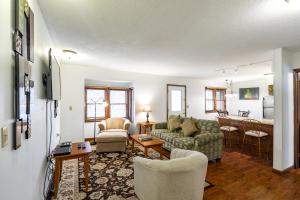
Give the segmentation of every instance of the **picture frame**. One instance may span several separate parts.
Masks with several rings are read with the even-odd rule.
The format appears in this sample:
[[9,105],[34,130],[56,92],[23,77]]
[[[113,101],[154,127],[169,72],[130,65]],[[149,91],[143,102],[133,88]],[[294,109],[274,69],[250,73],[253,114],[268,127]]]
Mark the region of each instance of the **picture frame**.
[[15,109],[14,138],[14,149],[18,149],[21,145],[21,134],[25,132],[25,138],[28,139],[31,137],[31,115],[30,117],[33,102],[34,88],[34,82],[32,79],[32,67],[30,62],[34,63],[34,14],[27,0],[15,0],[15,31],[13,39],[13,49],[15,53],[15,100],[14,104]]
[[239,100],[259,100],[259,87],[254,87],[252,88],[239,88]]
[[268,93],[270,96],[274,96],[274,91],[273,90],[274,86],[272,85],[268,85]]

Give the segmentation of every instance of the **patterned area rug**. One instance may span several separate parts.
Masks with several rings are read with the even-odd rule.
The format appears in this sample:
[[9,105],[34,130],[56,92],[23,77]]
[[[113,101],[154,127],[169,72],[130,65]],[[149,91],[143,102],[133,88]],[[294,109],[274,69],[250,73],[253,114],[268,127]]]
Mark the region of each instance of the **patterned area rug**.
[[[92,153],[90,157],[91,170],[90,171],[90,180],[88,192],[85,192],[85,188],[83,170],[83,162],[75,160],[65,161],[63,168],[62,177],[59,188],[58,196],[57,200],[72,200],[70,199],[79,200],[138,200],[134,192],[133,180],[134,176],[133,169],[133,157],[138,156],[144,157],[143,153],[138,147],[133,150],[127,149],[126,153]],[[155,151],[149,148],[149,157],[153,159],[159,159],[159,154]],[[205,189],[206,189],[212,186],[209,182],[205,182]],[[78,182],[78,170],[79,172],[79,185]]]

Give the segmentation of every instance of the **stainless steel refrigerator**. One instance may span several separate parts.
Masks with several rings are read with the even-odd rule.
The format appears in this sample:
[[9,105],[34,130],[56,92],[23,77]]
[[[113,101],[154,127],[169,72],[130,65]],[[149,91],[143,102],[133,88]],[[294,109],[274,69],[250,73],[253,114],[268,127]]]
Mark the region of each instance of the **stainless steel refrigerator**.
[[273,119],[274,117],[274,96],[267,96],[263,98],[263,118],[266,119]]

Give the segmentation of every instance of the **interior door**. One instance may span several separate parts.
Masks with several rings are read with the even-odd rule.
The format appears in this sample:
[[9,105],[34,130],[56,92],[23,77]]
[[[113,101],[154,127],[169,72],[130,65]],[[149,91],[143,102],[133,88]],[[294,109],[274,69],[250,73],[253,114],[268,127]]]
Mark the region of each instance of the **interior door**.
[[186,86],[184,85],[174,85],[168,84],[167,87],[167,118],[172,115],[179,115],[183,117],[186,117]]
[[295,71],[294,69],[294,168],[296,168],[296,169],[300,167],[300,69],[296,69]]

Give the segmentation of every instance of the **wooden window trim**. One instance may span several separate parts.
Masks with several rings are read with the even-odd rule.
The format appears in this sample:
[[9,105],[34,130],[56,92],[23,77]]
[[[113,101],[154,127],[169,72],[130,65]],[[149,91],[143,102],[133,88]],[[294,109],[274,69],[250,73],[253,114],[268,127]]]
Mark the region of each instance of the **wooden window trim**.
[[[224,95],[226,95],[226,88],[218,87],[205,87],[205,113],[214,113],[218,112],[217,107],[217,102],[218,100],[216,98],[216,92],[219,91],[224,91]],[[208,101],[213,101],[213,110],[207,110],[206,107],[206,102]],[[206,96],[206,91],[208,90],[212,90],[213,92],[213,99],[207,99]],[[226,110],[226,96],[224,96],[224,101],[223,99],[224,105],[224,110]]]
[[[126,103],[125,101],[126,109],[126,115],[125,117],[130,120],[132,119],[130,108],[132,106],[133,102],[129,102],[133,100],[132,99],[130,96],[132,93],[133,92],[129,90],[133,90],[132,88],[118,87],[111,87],[93,86],[86,86],[85,89],[85,103],[84,101],[85,109],[85,121],[86,123],[90,123],[95,121],[94,118],[87,118],[87,90],[91,89],[94,90],[104,90],[105,92],[105,100],[108,104],[108,105],[105,109],[105,116],[103,117],[96,118],[96,122],[99,122],[108,118],[110,118],[110,107],[111,103],[110,102],[110,91],[115,90],[125,91],[126,93]],[[118,103],[114,103],[113,105],[118,105]],[[120,105],[124,105],[122,102]]]
[[108,107],[110,107],[112,105],[125,105],[126,107],[126,114],[125,118],[129,119],[129,105],[128,101],[129,97],[129,88],[124,89],[120,88],[112,88],[108,90],[111,91],[125,91],[125,103],[110,103]]
[[[87,115],[87,90],[103,90],[105,89],[101,87],[87,86],[85,88],[85,103],[84,101],[85,109],[85,122],[93,122],[95,121],[94,118],[88,118]],[[96,120],[96,122],[100,122],[100,121],[105,119],[105,117],[97,117]]]

